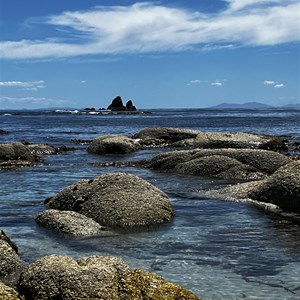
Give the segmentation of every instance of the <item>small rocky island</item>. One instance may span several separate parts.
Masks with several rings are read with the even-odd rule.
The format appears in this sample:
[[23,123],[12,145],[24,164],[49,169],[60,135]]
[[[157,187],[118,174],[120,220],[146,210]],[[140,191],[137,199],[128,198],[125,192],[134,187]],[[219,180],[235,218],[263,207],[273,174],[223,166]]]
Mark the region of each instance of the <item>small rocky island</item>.
[[135,111],[137,110],[135,106],[133,104],[132,100],[129,100],[127,101],[125,106],[124,107],[123,101],[121,97],[122,96],[118,96],[113,99],[111,104],[107,107],[108,110],[117,111]]

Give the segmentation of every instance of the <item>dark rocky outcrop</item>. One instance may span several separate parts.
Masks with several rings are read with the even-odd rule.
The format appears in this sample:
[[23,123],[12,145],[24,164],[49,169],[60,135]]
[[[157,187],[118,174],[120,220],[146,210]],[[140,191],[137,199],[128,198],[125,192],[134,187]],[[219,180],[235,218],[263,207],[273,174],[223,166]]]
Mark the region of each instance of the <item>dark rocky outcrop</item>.
[[123,101],[121,97],[122,96],[118,96],[113,99],[111,104],[107,107],[107,109],[115,111],[121,111],[126,110],[126,108],[123,103]]
[[40,226],[46,227],[63,234],[66,234],[74,236],[83,236],[104,235],[105,231],[105,228],[90,218],[76,212],[72,211],[63,211],[51,209],[45,211],[38,214],[35,219]]
[[137,110],[132,101],[133,100],[129,100],[127,101],[125,106],[124,107],[123,101],[121,97],[122,96],[118,96],[113,99],[111,104],[106,108],[113,111],[126,111],[130,112],[131,111],[135,111]]
[[44,155],[51,155],[58,154],[62,152],[70,151],[74,151],[76,149],[72,147],[68,147],[64,145],[63,145],[59,147],[55,147],[47,144],[28,144],[28,147],[30,151],[33,155],[43,156]]
[[11,132],[1,129],[0,130],[0,135],[4,134],[8,134]]
[[128,100],[126,104],[126,110],[129,111],[136,111],[136,108],[133,104],[132,100]]
[[20,294],[25,296],[26,300],[50,300],[63,299],[67,300],[76,299],[129,300],[147,299],[160,300],[175,300],[179,299],[192,300],[196,300],[200,298],[179,286],[166,281],[161,277],[155,274],[139,270],[133,271],[129,267],[124,261],[118,258],[109,256],[105,257],[101,256],[94,256],[75,260],[69,257],[52,255],[40,259],[28,266],[21,276],[18,287]]
[[91,153],[98,154],[124,154],[133,152],[139,150],[141,147],[140,143],[136,140],[125,136],[102,136],[97,138],[88,146],[87,151]]
[[74,184],[69,186],[53,197],[47,200],[48,206],[54,209],[76,211],[86,216],[91,218],[103,226],[109,227],[122,230],[131,230],[135,229],[144,230],[169,221],[173,218],[174,214],[171,202],[167,195],[146,181],[132,174],[118,173],[112,173],[99,176],[91,180],[81,180]]
[[228,179],[257,179],[262,178],[274,172],[280,167],[290,162],[291,160],[285,156],[275,152],[264,150],[240,149],[194,149],[196,150],[175,151],[162,154],[155,157],[145,164],[146,166],[152,169],[165,172],[173,172],[183,174],[195,175],[213,177]]
[[0,144],[0,170],[3,169],[12,169],[20,167],[29,166],[30,166],[35,162],[39,161],[39,158],[31,153],[27,145],[17,142],[13,143],[7,144]]
[[0,280],[5,283],[8,283],[12,285],[16,282],[16,280],[24,267],[24,265],[20,258],[18,254],[18,249],[17,247],[4,232],[5,231],[0,230]]

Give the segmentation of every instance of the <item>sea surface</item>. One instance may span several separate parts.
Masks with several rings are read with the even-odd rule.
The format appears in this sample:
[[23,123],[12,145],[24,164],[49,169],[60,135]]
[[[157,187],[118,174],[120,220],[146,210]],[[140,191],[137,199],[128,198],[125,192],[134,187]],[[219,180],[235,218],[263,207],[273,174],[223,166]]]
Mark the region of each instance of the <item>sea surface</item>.
[[[69,255],[75,258],[93,255],[111,255],[121,257],[133,268],[142,268],[158,274],[189,289],[206,300],[229,299],[300,299],[300,225],[275,214],[246,203],[225,201],[218,199],[207,199],[202,197],[202,191],[231,183],[224,181],[197,177],[159,173],[139,167],[104,167],[99,163],[109,161],[133,161],[150,158],[166,149],[146,149],[130,155],[113,155],[97,156],[86,152],[87,143],[78,143],[78,140],[91,140],[98,136],[112,134],[129,136],[147,127],[178,127],[210,131],[244,132],[284,136],[295,142],[300,140],[300,110],[227,110],[176,109],[172,110],[153,110],[151,114],[123,115],[100,115],[55,113],[50,111],[0,111],[0,128],[12,132],[7,135],[0,135],[0,142],[4,143],[25,140],[31,143],[46,143],[56,146],[66,145],[77,150],[44,157],[44,161],[32,167],[0,172],[0,229],[4,230],[18,246],[21,258],[27,263],[49,254]],[[115,236],[83,238],[73,238],[62,236],[37,226],[34,220],[36,214],[46,209],[43,202],[47,197],[54,195],[65,187],[83,178],[92,178],[98,175],[111,172],[127,172],[135,174],[147,180],[169,195],[176,211],[176,216],[173,222],[163,226],[154,232],[123,234]]]

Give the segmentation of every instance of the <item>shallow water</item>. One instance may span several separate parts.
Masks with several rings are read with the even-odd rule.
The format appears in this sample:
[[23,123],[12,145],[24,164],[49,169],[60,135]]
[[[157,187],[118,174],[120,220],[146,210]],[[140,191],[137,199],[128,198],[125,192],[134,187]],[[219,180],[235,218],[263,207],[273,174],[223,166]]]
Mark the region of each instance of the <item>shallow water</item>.
[[[292,136],[295,141],[300,141],[300,111],[229,111],[171,110],[169,111],[155,111],[152,115],[114,116],[63,115],[35,112],[7,116],[0,113],[0,129],[10,130],[12,134],[0,136],[1,142],[19,141],[25,139],[32,143],[47,143],[58,146],[64,144],[78,149],[58,155],[45,157],[45,161],[33,167],[12,171],[4,171],[0,173],[0,226],[18,245],[22,259],[29,263],[42,256],[50,254],[70,255],[76,257],[95,255],[112,255],[121,257],[133,268],[141,268],[158,273],[167,279],[182,285],[205,299],[300,299],[300,225],[246,203],[229,202],[218,199],[204,199],[201,191],[229,183],[218,180],[211,180],[189,176],[166,175],[137,167],[99,167],[98,162],[117,160],[134,160],[147,159],[162,151],[158,149],[140,151],[134,154],[122,156],[99,156],[88,154],[85,150],[87,145],[75,143],[74,139],[92,139],[99,135],[110,134],[120,134],[131,135],[146,127],[182,127],[207,131],[239,131]],[[76,238],[64,237],[37,226],[33,217],[45,208],[42,202],[68,185],[82,178],[89,178],[109,172],[130,172],[142,177],[164,191],[170,196],[176,212],[175,220],[153,232],[86,238]]]

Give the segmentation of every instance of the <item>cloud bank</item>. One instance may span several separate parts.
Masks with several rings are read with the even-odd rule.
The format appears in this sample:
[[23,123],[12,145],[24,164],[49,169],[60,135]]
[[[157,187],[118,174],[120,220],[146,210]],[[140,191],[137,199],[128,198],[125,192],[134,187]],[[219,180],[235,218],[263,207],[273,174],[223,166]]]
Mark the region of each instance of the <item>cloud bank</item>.
[[46,88],[45,83],[43,80],[38,80],[40,81],[25,81],[27,82],[21,81],[12,81],[0,82],[0,87],[21,87],[27,90],[31,90],[35,91],[42,88]]
[[44,37],[38,40],[2,41],[0,45],[0,58],[5,59],[26,59],[71,57],[85,55],[179,51],[198,48],[204,49],[231,48],[235,45],[244,46],[267,46],[299,41],[300,20],[299,16],[300,4],[299,0],[288,0],[284,1],[274,0],[222,0],[227,2],[227,8],[223,11],[211,14],[160,5],[150,2],[139,3],[129,6],[98,6],[86,11],[74,11],[64,12],[59,15],[47,16],[40,24],[41,18],[37,19],[35,26],[45,25],[57,30],[57,36]]
[[29,107],[35,108],[48,107],[67,105],[74,105],[74,103],[70,101],[61,99],[53,99],[42,97],[14,97],[0,96],[0,107],[4,109],[5,108],[9,108],[13,107],[16,108]]

